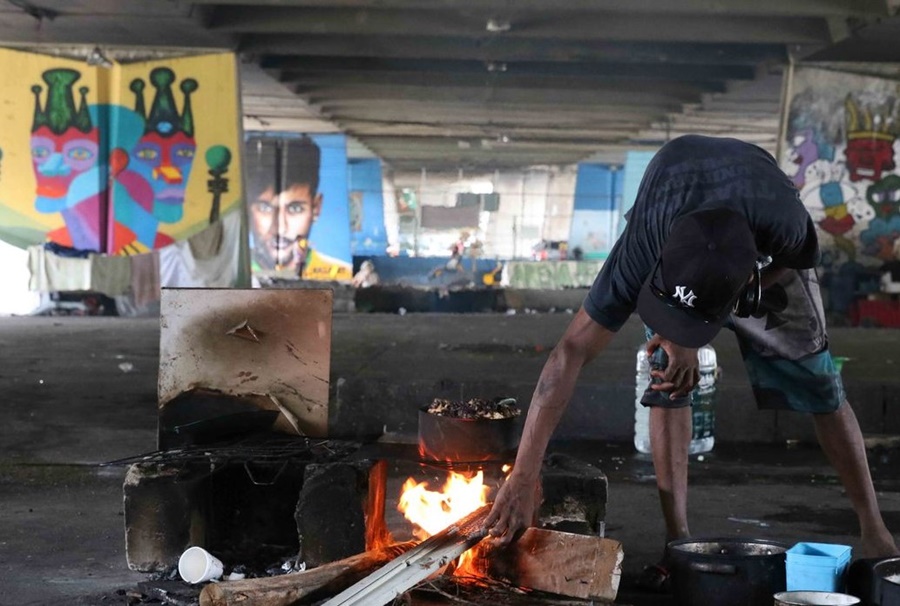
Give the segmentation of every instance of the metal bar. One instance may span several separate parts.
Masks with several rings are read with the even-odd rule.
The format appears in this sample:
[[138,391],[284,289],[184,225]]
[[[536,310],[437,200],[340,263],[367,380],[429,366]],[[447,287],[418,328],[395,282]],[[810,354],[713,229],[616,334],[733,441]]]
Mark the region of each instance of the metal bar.
[[265,440],[254,440],[215,444],[156,451],[103,463],[100,466],[121,466],[139,463],[167,463],[214,460],[227,460],[237,462],[260,461],[274,461],[293,458],[307,457],[316,461],[324,461],[340,459],[348,456],[360,448],[360,444],[355,442],[341,442],[330,440],[314,440],[306,438],[269,438]]

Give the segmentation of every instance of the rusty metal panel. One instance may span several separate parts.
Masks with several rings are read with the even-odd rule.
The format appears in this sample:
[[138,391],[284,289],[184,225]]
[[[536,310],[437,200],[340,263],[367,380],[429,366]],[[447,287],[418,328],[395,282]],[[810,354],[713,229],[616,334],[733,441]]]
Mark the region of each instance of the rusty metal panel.
[[160,411],[171,400],[187,390],[202,387],[236,395],[269,394],[296,416],[300,430],[307,436],[326,437],[327,431],[333,292],[329,289],[163,289],[161,299],[160,365],[158,390]]

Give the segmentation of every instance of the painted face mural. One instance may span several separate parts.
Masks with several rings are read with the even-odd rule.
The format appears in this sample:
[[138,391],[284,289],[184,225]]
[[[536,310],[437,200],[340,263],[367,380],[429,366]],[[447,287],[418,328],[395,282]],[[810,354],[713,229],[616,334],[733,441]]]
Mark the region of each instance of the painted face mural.
[[321,149],[310,137],[289,140],[263,139],[248,141],[248,152],[252,165],[248,171],[249,197],[248,215],[253,243],[253,260],[262,269],[288,270],[300,273],[310,257],[309,238],[315,222],[319,217],[322,209],[323,195],[319,190],[321,161]]
[[900,215],[900,176],[894,174],[890,174],[881,181],[870,186],[866,191],[866,198],[875,210],[875,215],[881,219],[888,219],[895,216]]
[[149,113],[145,112],[143,91],[145,83],[140,79],[133,80],[130,87],[136,96],[135,111],[146,119],[144,133],[130,154],[129,167],[144,178],[150,185],[153,191],[152,215],[160,222],[173,223],[182,219],[185,191],[193,164],[196,147],[194,135],[194,120],[191,107],[190,96],[198,87],[197,81],[190,78],[181,81],[180,88],[184,96],[183,109],[179,116],[172,88],[176,74],[170,69],[161,67],[151,71],[149,79],[156,91]]
[[869,139],[854,139],[848,140],[845,152],[846,159],[851,181],[858,181],[864,179],[877,181],[881,179],[883,173],[892,171],[896,166],[893,153],[893,141],[889,140]]
[[867,180],[880,181],[883,173],[892,171],[896,168],[893,145],[897,136],[892,131],[892,122],[886,112],[874,111],[870,108],[862,108],[849,94],[845,102],[847,134],[847,141],[845,155],[851,181]]
[[286,269],[296,269],[303,266],[308,249],[308,239],[313,223],[321,208],[321,194],[313,195],[308,184],[297,183],[276,194],[271,186],[249,205],[254,236],[258,241],[258,248],[276,266]]
[[814,139],[814,132],[810,129],[806,129],[796,134],[791,141],[791,146],[788,151],[789,158],[789,162],[785,165],[784,170],[798,188],[802,188],[805,183],[805,177],[806,169],[814,162],[819,159],[818,152],[818,147]]
[[86,100],[88,90],[85,86],[79,89],[80,103],[77,109],[72,88],[81,75],[74,69],[59,68],[45,71],[42,76],[48,90],[45,106],[41,101],[42,86],[36,84],[31,89],[35,98],[35,105],[30,144],[32,161],[36,184],[35,209],[43,213],[61,213],[66,227],[48,233],[48,239],[63,245],[85,250],[101,250],[100,207],[105,184],[99,169],[99,132],[91,117]]

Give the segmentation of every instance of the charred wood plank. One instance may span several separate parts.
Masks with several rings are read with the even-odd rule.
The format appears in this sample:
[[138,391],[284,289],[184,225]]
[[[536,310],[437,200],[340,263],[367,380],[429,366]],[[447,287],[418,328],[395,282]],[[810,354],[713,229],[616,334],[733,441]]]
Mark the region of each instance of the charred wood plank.
[[621,566],[624,555],[621,543],[610,539],[534,528],[529,528],[512,544],[502,547],[494,543],[484,543],[476,549],[473,568],[486,577],[503,581],[519,587],[572,597],[613,602],[617,594],[621,575]]
[[356,582],[370,572],[401,555],[414,546],[416,542],[406,542],[359,554],[305,571],[278,576],[208,584],[200,593],[200,606],[287,606],[302,600],[313,599],[315,595],[333,595]]

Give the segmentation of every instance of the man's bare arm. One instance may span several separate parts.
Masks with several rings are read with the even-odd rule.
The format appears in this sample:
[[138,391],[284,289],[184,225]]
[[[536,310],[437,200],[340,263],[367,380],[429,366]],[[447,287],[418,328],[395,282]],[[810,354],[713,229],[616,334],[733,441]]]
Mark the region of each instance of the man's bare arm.
[[485,524],[493,536],[502,536],[502,542],[510,542],[516,532],[530,525],[534,507],[534,491],[539,478],[543,458],[550,439],[566,408],[573,392],[581,368],[595,357],[608,345],[615,333],[599,325],[588,316],[582,308],[576,315],[550,356],[543,369],[531,401],[513,471],[498,494],[493,508]]

